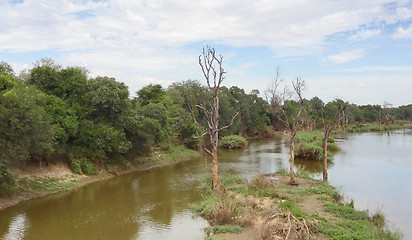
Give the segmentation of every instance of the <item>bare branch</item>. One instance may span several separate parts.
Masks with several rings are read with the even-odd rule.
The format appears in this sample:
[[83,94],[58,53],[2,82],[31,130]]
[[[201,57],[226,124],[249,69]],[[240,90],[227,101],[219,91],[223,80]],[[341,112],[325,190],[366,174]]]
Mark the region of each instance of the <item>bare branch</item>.
[[209,149],[205,148],[204,147],[204,152],[205,150],[208,154],[213,155],[211,151]]
[[236,113],[232,118],[230,124],[226,125],[227,126],[222,127],[219,129],[217,130],[219,131],[225,129],[229,127],[233,124],[234,120],[237,116],[239,113],[240,112],[236,112]]
[[203,110],[206,115],[211,115],[211,114],[206,108],[202,106],[197,104],[198,105],[194,105],[197,107]]

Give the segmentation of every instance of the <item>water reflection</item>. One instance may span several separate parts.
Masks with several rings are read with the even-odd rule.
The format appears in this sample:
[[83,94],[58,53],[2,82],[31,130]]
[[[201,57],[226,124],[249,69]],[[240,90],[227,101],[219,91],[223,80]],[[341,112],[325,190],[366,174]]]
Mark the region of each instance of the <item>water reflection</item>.
[[28,221],[26,217],[26,214],[22,213],[24,214],[19,214],[12,218],[9,225],[8,230],[5,234],[2,239],[7,240],[20,240],[24,238],[25,234],[25,232],[29,226]]
[[[201,230],[208,224],[204,219],[193,218],[187,204],[201,200],[201,179],[203,174],[210,171],[210,162],[202,157],[174,165],[126,175],[108,181],[92,184],[69,193],[62,193],[28,201],[1,211],[0,218],[0,236],[4,239],[119,239],[132,240],[149,239],[203,239],[205,233]],[[342,150],[334,156],[334,163],[329,165],[329,179],[334,186],[343,186],[344,193],[355,200],[355,205],[360,208],[374,210],[376,206],[380,207],[390,220],[397,220],[396,223],[410,238],[411,234],[408,224],[412,222],[412,209],[410,205],[412,190],[409,186],[412,184],[412,135],[410,129],[409,132],[391,133],[389,137],[385,134],[358,134],[344,136],[336,141]],[[229,171],[249,180],[261,174],[269,174],[281,169],[289,168],[289,150],[281,138],[252,140],[247,149],[235,151],[219,151],[220,171]],[[319,175],[322,171],[322,164],[318,161],[310,161],[296,160],[296,170],[303,170]]]
[[[205,233],[203,229],[209,225],[201,218],[197,217],[193,217],[192,213],[188,210],[174,216],[170,224],[171,225],[164,225],[156,224],[151,220],[143,218],[141,220],[143,226],[137,235],[134,239],[139,240],[145,240],[172,239],[171,236],[173,236],[173,239],[189,240],[204,239]],[[192,230],[195,229],[195,231]]]

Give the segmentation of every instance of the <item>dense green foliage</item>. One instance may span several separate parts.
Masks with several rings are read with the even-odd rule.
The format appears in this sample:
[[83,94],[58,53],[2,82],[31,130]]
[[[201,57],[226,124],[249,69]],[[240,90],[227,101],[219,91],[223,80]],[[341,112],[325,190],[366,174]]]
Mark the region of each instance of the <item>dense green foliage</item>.
[[69,163],[71,168],[73,172],[80,174],[90,175],[94,175],[98,173],[98,171],[95,165],[88,159],[84,157],[82,158],[73,158],[69,160]]
[[7,196],[13,194],[15,182],[11,174],[6,167],[7,166],[1,165],[0,166],[0,197]]
[[[204,113],[196,105],[208,106],[210,95],[208,88],[197,81],[189,80],[171,84],[167,89],[158,84],[150,84],[136,92],[137,97],[130,97],[128,87],[112,77],[102,76],[89,79],[87,69],[79,67],[68,67],[64,68],[50,59],[41,59],[34,64],[32,68],[17,76],[9,64],[0,61],[0,166],[5,167],[15,166],[22,167],[29,163],[64,161],[71,163],[74,172],[92,174],[98,170],[84,170],[84,164],[102,163],[101,166],[112,163],[138,160],[140,156],[150,156],[153,151],[169,151],[173,145],[182,144],[191,149],[199,149],[207,136],[199,138],[205,131],[207,124]],[[222,147],[227,140],[227,147],[232,148],[246,144],[240,136],[248,137],[264,136],[271,125],[280,130],[283,124],[272,115],[268,102],[261,97],[258,90],[252,90],[249,94],[235,85],[229,88],[222,86],[219,91],[220,111],[219,125],[224,126],[230,124],[235,113],[239,113],[230,128],[226,128],[219,132]],[[348,128],[346,124],[374,122],[388,125],[393,121],[411,121],[412,105],[395,108],[384,108],[378,105],[359,106],[351,104],[346,106],[344,116],[340,126]],[[302,125],[314,129],[320,129],[319,106],[325,106],[325,119],[329,118],[339,101],[334,101],[325,105],[318,97],[310,100],[304,100],[306,110]],[[298,105],[295,101],[289,100],[282,105],[286,112],[295,113]],[[75,159],[87,159],[76,164]],[[225,137],[231,135],[240,135],[235,137]]]
[[223,137],[220,141],[219,140],[218,146],[222,148],[234,149],[237,148],[242,148],[246,147],[248,143],[247,142],[245,138],[239,135],[231,135]]

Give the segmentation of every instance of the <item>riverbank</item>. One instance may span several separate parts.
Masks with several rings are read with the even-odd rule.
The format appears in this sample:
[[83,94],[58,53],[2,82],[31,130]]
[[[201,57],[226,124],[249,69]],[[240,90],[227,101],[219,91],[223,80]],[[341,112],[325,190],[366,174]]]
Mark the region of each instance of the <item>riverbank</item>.
[[73,172],[67,163],[60,162],[41,167],[37,165],[29,165],[22,169],[10,169],[16,183],[15,192],[12,196],[8,197],[0,198],[0,210],[17,204],[21,202],[59,192],[66,191],[71,191],[92,183],[109,179],[117,176],[139,171],[143,171],[172,164],[186,160],[192,157],[198,156],[198,152],[186,148],[182,146],[175,146],[169,151],[156,151],[149,157],[141,157],[134,164],[130,164],[123,166],[113,166],[101,167],[97,175],[80,175]]
[[320,181],[311,179],[306,176],[296,178],[298,186],[289,186],[289,177],[281,174],[272,174],[259,177],[249,182],[232,176],[222,178],[225,188],[206,194],[203,202],[193,205],[193,209],[200,215],[206,218],[212,224],[208,231],[208,240],[279,239],[401,239],[402,234],[390,232],[385,226],[385,216],[381,213],[370,213],[366,211],[358,211],[353,208],[353,203],[344,203],[341,196],[334,187]]

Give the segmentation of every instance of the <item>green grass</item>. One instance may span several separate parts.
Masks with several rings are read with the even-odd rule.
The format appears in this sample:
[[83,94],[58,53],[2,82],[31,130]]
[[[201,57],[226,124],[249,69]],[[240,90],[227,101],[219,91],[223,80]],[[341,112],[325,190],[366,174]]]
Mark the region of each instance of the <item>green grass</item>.
[[316,182],[311,188],[303,190],[305,192],[309,194],[315,194],[319,196],[317,197],[323,200],[327,200],[331,201],[336,202],[340,201],[342,199],[342,195],[332,186],[329,185],[329,184],[322,182]]
[[319,221],[317,226],[321,232],[328,236],[333,240],[364,240],[379,239],[396,240],[401,239],[402,235],[399,233],[393,233],[387,230],[382,231],[374,226],[369,220],[365,219],[366,220],[344,220],[333,223],[325,221]]
[[193,211],[201,216],[206,216],[210,214],[214,209],[214,207],[219,201],[217,197],[213,195],[209,194],[206,195],[208,196],[204,196],[204,200],[200,202],[190,204],[190,207],[192,210]]
[[49,178],[45,179],[37,178],[31,179],[25,178],[18,181],[18,187],[19,191],[25,193],[30,194],[34,192],[41,191],[51,191],[49,192],[58,191],[67,191],[76,184],[73,181],[69,182],[60,182],[60,180],[56,178]]
[[164,151],[160,151],[156,153],[155,153],[149,158],[152,160],[161,162],[165,161],[170,162],[176,162],[180,160],[184,159],[188,157],[193,157],[198,156],[198,152],[194,150],[186,148],[184,145],[177,145],[171,147],[170,150]]
[[[223,172],[219,174],[219,178],[223,185],[229,187],[235,184],[239,184],[243,182],[245,180],[229,172]],[[203,181],[203,188],[208,189],[212,189],[212,177],[210,173],[207,173],[202,176]]]
[[251,185],[253,186],[243,187],[245,186],[238,187],[231,189],[233,191],[241,194],[246,197],[250,195],[260,198],[264,197],[275,198],[278,196],[276,192],[267,187],[261,188],[257,186],[255,186]]
[[346,127],[345,131],[348,132],[353,133],[372,132],[385,132],[394,130],[406,128],[405,127],[404,125],[392,125],[378,124],[372,123],[374,124],[352,124]]
[[210,237],[205,238],[205,240],[228,240],[226,238],[222,238],[210,236]]
[[214,234],[219,233],[235,233],[237,234],[241,232],[242,230],[243,229],[239,226],[225,225],[218,225],[213,227],[213,232]]
[[304,217],[306,217],[306,214],[293,202],[289,200],[282,200],[278,202],[278,206],[285,211],[290,211],[294,216],[299,218]]
[[369,219],[369,214],[365,211],[358,211],[353,208],[350,206],[346,205],[342,205],[330,203],[326,203],[325,206],[325,211],[332,213],[337,217],[343,218],[349,220],[365,220]]

